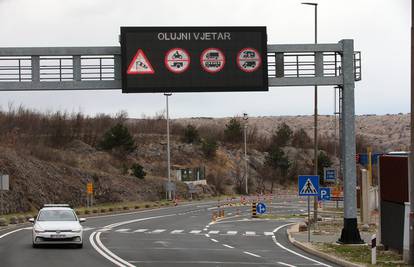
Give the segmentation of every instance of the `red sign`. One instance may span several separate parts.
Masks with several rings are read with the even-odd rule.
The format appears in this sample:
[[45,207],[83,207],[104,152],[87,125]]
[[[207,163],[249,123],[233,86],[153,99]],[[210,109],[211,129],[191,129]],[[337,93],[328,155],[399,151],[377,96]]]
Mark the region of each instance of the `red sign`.
[[172,49],[171,49],[166,53],[164,62],[167,69],[176,74],[182,73],[188,69],[190,65],[190,58],[189,53],[185,50],[181,48],[174,48]]
[[260,54],[256,49],[252,48],[245,48],[240,51],[239,52],[237,56],[237,64],[240,69],[245,72],[253,72],[257,70],[260,66],[262,61],[260,55]]
[[206,71],[210,73],[214,73],[218,72],[224,68],[225,64],[225,58],[224,54],[220,49],[216,48],[209,48],[204,50],[201,54],[200,61],[202,68]]
[[154,70],[150,62],[144,53],[141,49],[138,49],[138,50],[133,59],[130,63],[128,68],[127,70],[127,74],[131,75],[136,74],[154,74]]

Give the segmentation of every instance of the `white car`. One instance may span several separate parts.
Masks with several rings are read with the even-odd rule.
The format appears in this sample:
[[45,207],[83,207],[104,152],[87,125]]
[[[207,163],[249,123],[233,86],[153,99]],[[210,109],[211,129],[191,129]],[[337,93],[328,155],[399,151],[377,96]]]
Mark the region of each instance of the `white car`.
[[83,248],[83,228],[80,223],[86,220],[82,218],[78,218],[74,210],[69,207],[69,205],[63,204],[47,204],[40,210],[36,219],[32,218],[29,221],[33,223],[32,237],[33,247],[37,247],[42,244],[74,244],[78,248]]

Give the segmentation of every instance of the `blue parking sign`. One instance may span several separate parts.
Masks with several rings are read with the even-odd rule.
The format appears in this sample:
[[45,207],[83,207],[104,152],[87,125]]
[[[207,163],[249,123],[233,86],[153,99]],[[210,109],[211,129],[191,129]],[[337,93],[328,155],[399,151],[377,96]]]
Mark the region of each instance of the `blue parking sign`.
[[319,191],[318,200],[321,201],[329,201],[331,198],[331,189],[327,187],[321,187]]
[[300,175],[298,178],[298,192],[299,196],[318,196],[319,194],[319,176],[317,175]]

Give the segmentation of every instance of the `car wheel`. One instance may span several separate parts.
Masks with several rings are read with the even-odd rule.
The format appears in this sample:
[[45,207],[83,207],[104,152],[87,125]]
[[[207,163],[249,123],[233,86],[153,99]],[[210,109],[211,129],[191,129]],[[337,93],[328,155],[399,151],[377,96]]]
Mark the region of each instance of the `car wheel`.
[[32,243],[32,247],[34,248],[38,248],[40,246],[38,244]]

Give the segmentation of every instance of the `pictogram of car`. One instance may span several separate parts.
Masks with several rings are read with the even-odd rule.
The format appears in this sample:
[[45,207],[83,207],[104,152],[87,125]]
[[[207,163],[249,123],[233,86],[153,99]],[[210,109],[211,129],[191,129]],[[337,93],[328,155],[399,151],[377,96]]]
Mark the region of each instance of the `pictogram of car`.
[[255,56],[255,52],[251,51],[244,51],[242,55],[243,58],[254,58]]
[[149,67],[147,66],[143,63],[144,62],[138,61],[136,63],[136,67],[138,70],[138,66],[143,68],[146,69]]

